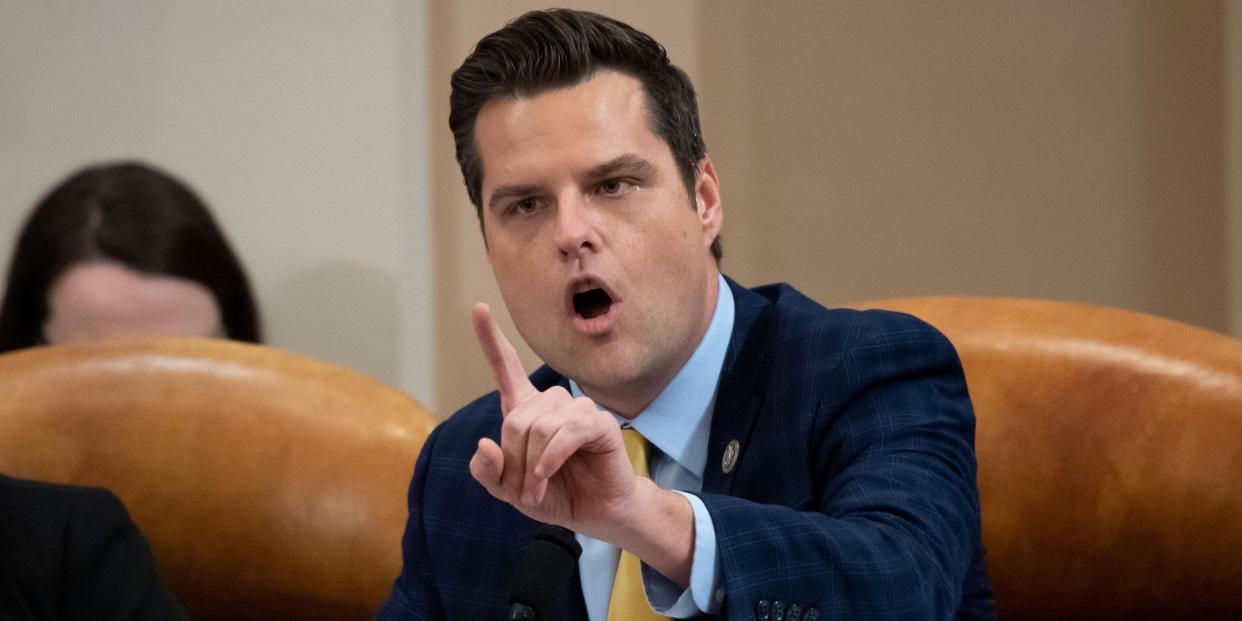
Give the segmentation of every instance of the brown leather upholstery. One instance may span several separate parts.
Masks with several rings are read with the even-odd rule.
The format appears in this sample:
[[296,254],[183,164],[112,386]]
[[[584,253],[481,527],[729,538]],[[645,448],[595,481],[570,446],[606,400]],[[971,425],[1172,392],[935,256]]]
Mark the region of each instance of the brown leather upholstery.
[[400,568],[400,540],[406,516],[406,489],[417,453],[435,421],[423,407],[406,395],[352,371],[274,349],[213,339],[156,339],[139,341],[37,348],[0,355],[0,472],[21,477],[110,488],[118,494],[150,541],[160,569],[172,590],[195,619],[367,619],[380,606]]
[[938,327],[954,342],[961,356],[977,414],[977,447],[984,536],[1001,619],[1242,619],[1242,341],[1156,317],[1102,307],[1035,300],[942,297],[872,301],[857,306],[909,312]]

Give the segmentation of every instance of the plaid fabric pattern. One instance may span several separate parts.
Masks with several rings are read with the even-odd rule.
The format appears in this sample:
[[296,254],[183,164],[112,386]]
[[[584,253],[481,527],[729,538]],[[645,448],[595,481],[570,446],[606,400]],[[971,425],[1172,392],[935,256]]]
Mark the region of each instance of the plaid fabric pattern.
[[[938,331],[913,317],[880,311],[827,310],[783,284],[747,290],[729,280],[737,307],[734,329],[718,391],[701,496],[713,518],[724,580],[721,617],[733,620],[772,618],[779,603],[785,621],[840,619],[988,619],[996,617],[982,549],[973,439],[974,419],[960,365],[953,347]],[[494,392],[464,407],[431,435],[418,461],[409,491],[410,516],[403,542],[405,566],[377,620],[503,619],[509,573],[522,547],[532,538],[537,525],[491,496],[469,476],[467,464],[480,437],[499,438],[499,400]],[[555,603],[548,619],[587,619],[581,593],[575,582]],[[564,383],[564,378],[544,366],[531,377],[538,388]],[[722,456],[734,441],[740,448],[734,467],[725,472]]]

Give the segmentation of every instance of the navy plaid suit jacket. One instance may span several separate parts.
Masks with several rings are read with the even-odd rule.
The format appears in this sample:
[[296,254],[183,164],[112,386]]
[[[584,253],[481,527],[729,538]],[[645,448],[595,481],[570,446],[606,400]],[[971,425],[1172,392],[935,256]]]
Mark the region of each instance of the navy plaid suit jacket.
[[[715,525],[724,585],[721,618],[802,621],[833,619],[987,619],[995,616],[981,542],[972,410],[957,353],[939,332],[914,317],[882,311],[827,310],[783,283],[747,290],[729,280],[737,310],[712,420],[702,497]],[[494,392],[466,406],[434,431],[419,457],[409,492],[410,516],[403,542],[404,568],[377,620],[504,619],[508,581],[515,560],[540,526],[488,494],[469,474],[467,465],[480,437],[498,439],[501,422],[498,396]],[[587,619],[581,591],[576,584],[556,601],[547,619]],[[541,390],[567,380],[545,366],[531,376]],[[735,439],[742,446],[734,468],[727,474],[721,464],[726,446]]]

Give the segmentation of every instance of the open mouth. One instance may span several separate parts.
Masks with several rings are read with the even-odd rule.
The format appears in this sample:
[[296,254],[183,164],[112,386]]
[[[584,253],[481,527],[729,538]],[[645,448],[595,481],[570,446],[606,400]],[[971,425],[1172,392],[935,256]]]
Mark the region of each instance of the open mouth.
[[613,302],[612,298],[605,290],[586,284],[584,288],[572,296],[572,302],[574,310],[577,314],[586,319],[590,319],[607,313]]

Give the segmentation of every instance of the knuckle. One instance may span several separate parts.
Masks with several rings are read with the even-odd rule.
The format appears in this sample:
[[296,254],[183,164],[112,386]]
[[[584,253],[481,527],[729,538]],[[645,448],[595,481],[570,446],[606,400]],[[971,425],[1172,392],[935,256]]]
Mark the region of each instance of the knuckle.
[[502,433],[512,433],[523,434],[530,427],[532,420],[533,409],[528,407],[519,407],[512,411],[509,415],[505,417],[502,423]]
[[588,420],[595,418],[602,418],[612,420],[612,416],[608,412],[601,410],[593,400],[585,396],[574,399],[573,407],[575,412],[581,415]]
[[567,430],[577,434],[585,428],[585,424],[588,419],[582,414],[590,412],[580,407],[576,407],[573,411],[573,415],[567,417],[566,424]]
[[545,416],[535,421],[530,427],[530,435],[540,439],[546,439],[552,436],[560,425],[560,422],[551,417]]

